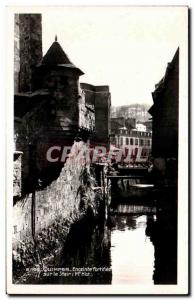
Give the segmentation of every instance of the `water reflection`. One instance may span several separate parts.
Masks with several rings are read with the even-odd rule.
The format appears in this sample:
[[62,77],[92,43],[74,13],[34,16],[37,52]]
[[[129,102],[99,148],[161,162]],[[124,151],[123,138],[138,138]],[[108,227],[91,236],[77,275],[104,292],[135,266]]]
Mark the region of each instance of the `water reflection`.
[[110,229],[108,229],[104,222],[102,222],[95,224],[90,221],[92,220],[83,219],[83,220],[73,225],[66,241],[61,255],[55,259],[54,267],[64,268],[66,276],[53,276],[53,274],[45,278],[41,276],[41,280],[40,278],[37,283],[46,284],[111,284],[112,278],[110,251],[110,240],[111,242],[110,233]]
[[147,222],[147,215],[137,216],[130,215],[128,216],[120,216],[120,223],[123,226],[117,226],[112,230],[111,237],[111,250],[112,272],[113,273],[112,284],[152,284],[153,282],[152,278],[153,274],[154,260],[154,247],[149,238],[150,237],[146,237],[145,231]]
[[[110,284],[112,277],[111,267],[110,248],[111,239],[110,238],[110,230],[106,227],[104,223],[97,224],[93,226],[89,223],[86,222],[86,224],[81,224],[73,226],[70,233],[69,237],[66,242],[64,247],[61,261],[61,265],[66,267],[67,266],[71,268],[75,267],[78,268],[93,268],[91,272],[86,276],[77,277],[77,276],[73,279],[73,283],[82,284]],[[69,278],[68,283],[72,283],[72,278]]]
[[150,239],[154,246],[155,252],[155,257],[153,279],[155,284],[177,284],[177,223],[176,210],[173,210],[173,212],[167,211],[165,209],[159,210],[157,216],[156,222],[153,217],[149,216],[147,222],[146,235],[150,237]]
[[[95,223],[85,220],[73,225],[60,255],[56,256],[53,263],[50,267],[58,267],[68,269],[70,275],[66,276],[55,276],[51,274],[45,277],[41,274],[38,278],[30,277],[26,283],[43,284],[145,284],[176,284],[177,276],[177,230],[176,207],[169,207],[167,201],[167,207],[163,204],[159,207],[139,205],[120,204],[111,208],[109,215],[107,220]],[[84,269],[80,274],[71,270],[76,269]],[[92,269],[87,272],[84,271],[88,268]]]
[[133,213],[136,214],[141,213],[145,214],[152,213],[156,213],[156,206],[152,206],[138,205],[120,204],[119,204],[115,207],[114,207],[112,211],[115,213],[124,214],[129,214]]

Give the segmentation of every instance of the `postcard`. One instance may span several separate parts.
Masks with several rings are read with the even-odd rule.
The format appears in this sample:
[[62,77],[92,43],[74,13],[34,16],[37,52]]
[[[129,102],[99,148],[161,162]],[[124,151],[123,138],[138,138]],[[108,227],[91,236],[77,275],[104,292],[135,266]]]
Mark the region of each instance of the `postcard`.
[[7,232],[7,294],[115,295],[188,295],[188,246],[188,102],[188,22],[189,8],[184,6],[18,6],[9,6],[7,10],[7,121],[6,210]]

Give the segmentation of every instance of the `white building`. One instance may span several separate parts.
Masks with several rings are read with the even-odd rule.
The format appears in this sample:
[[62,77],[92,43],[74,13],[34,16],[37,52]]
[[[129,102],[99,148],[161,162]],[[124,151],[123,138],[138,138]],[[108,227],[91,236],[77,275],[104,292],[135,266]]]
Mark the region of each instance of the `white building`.
[[146,125],[140,123],[136,123],[136,129],[137,131],[146,132],[147,128],[146,129]]

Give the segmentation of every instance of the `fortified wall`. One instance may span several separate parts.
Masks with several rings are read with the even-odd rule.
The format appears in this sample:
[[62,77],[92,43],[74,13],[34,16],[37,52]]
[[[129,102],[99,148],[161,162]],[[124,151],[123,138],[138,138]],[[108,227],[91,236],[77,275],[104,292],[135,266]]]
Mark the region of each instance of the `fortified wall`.
[[[91,221],[101,216],[99,212],[104,211],[104,203],[103,186],[98,187],[95,177],[95,169],[86,163],[86,156],[79,157],[76,155],[84,146],[87,152],[87,145],[82,142],[75,142],[73,146],[70,154],[61,172],[59,177],[44,189],[38,189],[22,198],[14,205],[13,212],[13,258],[16,269],[25,271],[25,267],[30,267],[34,264],[38,264],[47,257],[48,253],[53,254],[62,248],[69,232],[72,224],[86,218]],[[40,252],[38,256],[35,251],[35,244],[37,250]]]
[[[105,166],[92,165],[88,158],[90,146],[99,142],[108,145],[109,141],[109,121],[110,93],[108,87],[94,87],[90,85],[80,86],[79,77],[84,73],[73,64],[58,42],[57,37],[43,58],[42,55],[42,32],[41,15],[35,14],[15,15],[15,38],[17,42],[15,49],[15,70],[14,75],[16,79],[14,103],[14,127],[15,141],[13,222],[13,263],[16,277],[18,276],[17,271],[25,272],[26,267],[38,264],[61,248],[67,236],[72,224],[84,218],[95,220],[104,209],[105,193],[106,188],[104,178]],[[69,149],[64,160],[60,160],[63,149],[68,145]],[[94,101],[88,101],[88,86],[94,97]],[[48,159],[47,155],[52,146],[56,148],[51,153],[52,161]],[[84,148],[85,150],[81,156],[77,154]]]

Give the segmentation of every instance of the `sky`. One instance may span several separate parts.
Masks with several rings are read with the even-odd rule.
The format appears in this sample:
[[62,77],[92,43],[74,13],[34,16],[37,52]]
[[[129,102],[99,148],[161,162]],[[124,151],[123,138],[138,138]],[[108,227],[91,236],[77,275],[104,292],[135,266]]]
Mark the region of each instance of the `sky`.
[[57,35],[58,41],[72,62],[86,74],[80,77],[80,82],[85,82],[96,85],[109,85],[111,94],[112,106],[127,105],[136,103],[152,105],[152,98],[151,94],[154,90],[155,84],[157,84],[164,75],[167,65],[172,59],[176,50],[180,43],[182,29],[184,25],[184,15],[181,8],[171,7],[82,7],[61,7],[57,9],[51,8],[42,13],[43,37],[43,54],[45,54]]

